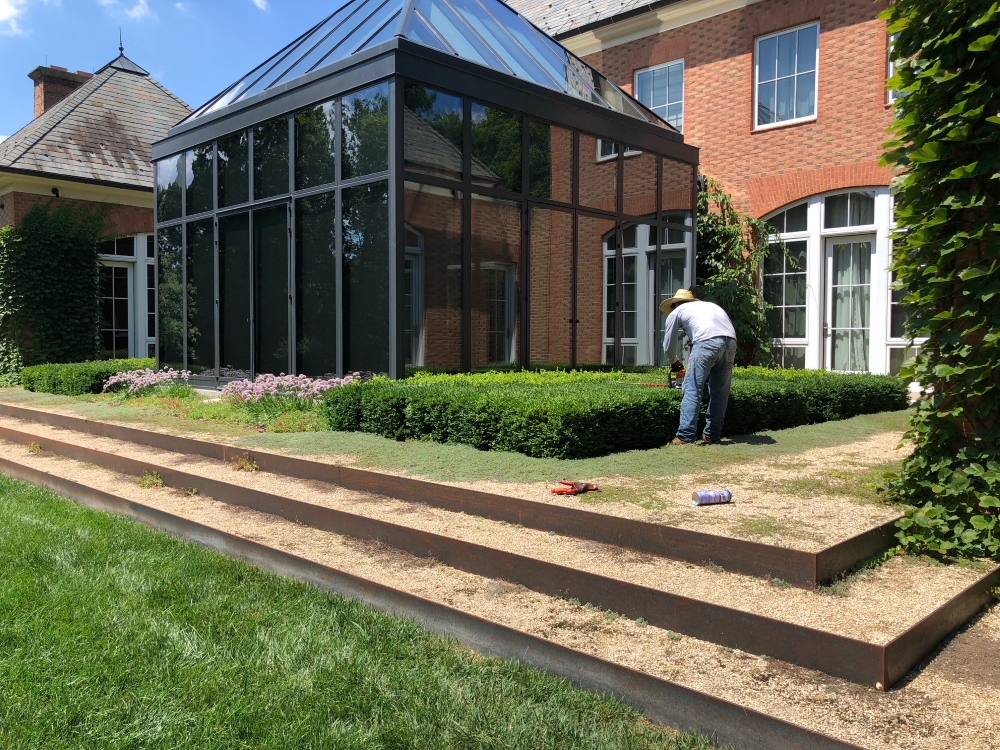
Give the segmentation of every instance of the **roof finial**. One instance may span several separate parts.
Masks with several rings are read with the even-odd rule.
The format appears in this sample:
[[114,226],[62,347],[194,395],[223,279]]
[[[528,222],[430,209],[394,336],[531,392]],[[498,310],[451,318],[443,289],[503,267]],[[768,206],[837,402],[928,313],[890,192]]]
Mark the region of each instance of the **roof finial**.
[[119,48],[120,54],[124,54],[124,48],[122,40],[122,33],[121,26],[119,30],[120,39],[120,43]]

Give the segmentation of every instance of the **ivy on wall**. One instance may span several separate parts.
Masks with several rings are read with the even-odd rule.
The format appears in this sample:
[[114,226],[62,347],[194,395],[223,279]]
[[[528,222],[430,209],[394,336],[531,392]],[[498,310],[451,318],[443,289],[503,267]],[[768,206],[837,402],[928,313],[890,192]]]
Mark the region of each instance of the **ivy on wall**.
[[38,205],[26,214],[19,227],[8,226],[0,229],[0,376],[18,372],[23,367],[37,364],[75,362],[94,359],[97,352],[97,334],[99,321],[97,245],[103,233],[104,212],[87,213],[65,207],[52,210]]
[[766,316],[767,306],[763,298],[760,282],[762,265],[770,249],[767,237],[774,231],[766,223],[739,212],[718,183],[708,179],[698,197],[697,240],[697,295],[701,298],[714,302],[726,310],[736,329],[738,346],[736,363],[740,366],[769,366],[774,364],[770,349],[771,334]]
[[927,337],[913,365],[903,371],[933,391],[919,403],[908,437],[916,447],[890,491],[909,507],[897,534],[906,547],[947,556],[1000,556],[1000,455],[998,451],[1000,396],[1000,96],[1000,4],[989,0],[896,0],[884,14],[890,34],[898,34],[894,48],[898,72],[887,84],[897,92],[894,140],[887,142],[883,162],[904,169],[895,181],[897,233],[893,267],[904,293],[908,337]]

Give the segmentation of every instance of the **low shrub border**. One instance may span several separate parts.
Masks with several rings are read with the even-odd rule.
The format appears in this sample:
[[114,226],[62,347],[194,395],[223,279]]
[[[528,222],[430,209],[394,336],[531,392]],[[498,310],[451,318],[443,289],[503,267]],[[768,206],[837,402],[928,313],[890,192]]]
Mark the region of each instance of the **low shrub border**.
[[[665,379],[663,370],[644,373],[490,373],[460,376],[424,375],[405,381],[376,380],[329,390],[323,394],[323,413],[331,430],[367,432],[398,440],[414,439],[467,444],[482,450],[516,451],[529,456],[570,459],[603,456],[611,453],[662,446],[672,439],[678,426],[681,393],[674,389],[647,387]],[[750,368],[735,375],[724,435],[732,436],[846,418],[862,414],[906,408],[906,385],[894,377],[821,373],[793,374]]]
[[22,386],[25,390],[71,396],[102,392],[105,383],[111,376],[124,372],[155,368],[154,359],[118,359],[65,364],[43,364],[24,368],[21,372]]

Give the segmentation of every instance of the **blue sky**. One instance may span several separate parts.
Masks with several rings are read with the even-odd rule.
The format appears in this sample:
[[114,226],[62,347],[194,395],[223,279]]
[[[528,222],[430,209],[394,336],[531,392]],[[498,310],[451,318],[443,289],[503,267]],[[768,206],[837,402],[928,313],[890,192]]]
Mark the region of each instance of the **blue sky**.
[[152,73],[157,80],[194,108],[204,102],[331,12],[343,0],[92,0],[0,0],[0,102],[0,136],[9,136],[33,119],[32,81],[26,75],[38,65],[49,64],[92,73],[118,55],[118,33],[121,26],[126,56]]

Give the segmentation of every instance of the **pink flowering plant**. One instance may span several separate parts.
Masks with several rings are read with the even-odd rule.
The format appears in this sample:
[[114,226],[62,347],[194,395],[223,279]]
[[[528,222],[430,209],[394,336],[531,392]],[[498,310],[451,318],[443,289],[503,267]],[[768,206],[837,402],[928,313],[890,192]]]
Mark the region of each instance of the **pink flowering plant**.
[[157,372],[147,368],[145,369],[122,372],[114,374],[105,381],[103,391],[107,393],[122,393],[126,398],[152,395],[181,397],[190,395],[192,390],[187,382],[190,377],[191,373],[187,371],[177,371],[171,368],[165,368]]
[[247,379],[232,381],[224,386],[222,393],[225,400],[236,409],[243,412],[255,424],[269,424],[283,414],[292,411],[312,411],[318,407],[322,395],[325,391],[362,380],[360,373],[352,373],[342,377],[311,378],[304,375],[277,375],[265,374],[259,375],[252,381]]

